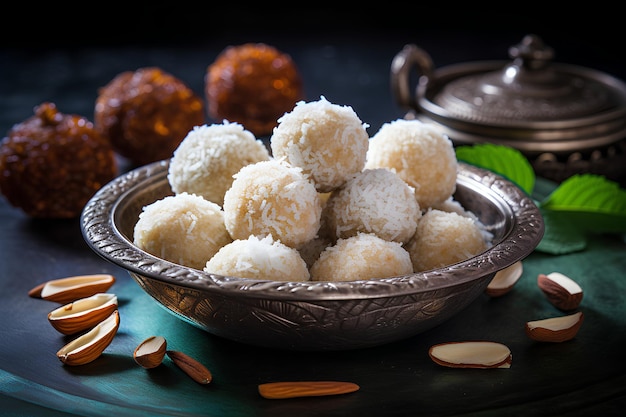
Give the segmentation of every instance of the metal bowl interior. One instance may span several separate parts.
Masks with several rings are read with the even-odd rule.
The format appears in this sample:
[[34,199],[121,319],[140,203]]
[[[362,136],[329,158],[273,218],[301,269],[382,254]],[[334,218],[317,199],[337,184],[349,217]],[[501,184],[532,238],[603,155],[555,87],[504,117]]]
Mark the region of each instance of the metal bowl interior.
[[136,169],[115,179],[97,192],[85,207],[81,216],[82,231],[87,244],[103,258],[125,269],[147,293],[176,316],[212,334],[232,340],[263,347],[310,351],[355,349],[380,345],[416,335],[441,323],[458,313],[480,295],[496,272],[528,256],[538,244],[543,235],[544,225],[540,212],[530,197],[512,183],[488,171],[460,163],[454,198],[477,216],[493,236],[493,244],[487,251],[462,262],[426,272],[378,280],[343,282],[287,282],[256,280],[210,274],[166,261],[142,251],[133,244],[134,226],[143,207],[172,193],[167,180],[168,161],[160,161]]

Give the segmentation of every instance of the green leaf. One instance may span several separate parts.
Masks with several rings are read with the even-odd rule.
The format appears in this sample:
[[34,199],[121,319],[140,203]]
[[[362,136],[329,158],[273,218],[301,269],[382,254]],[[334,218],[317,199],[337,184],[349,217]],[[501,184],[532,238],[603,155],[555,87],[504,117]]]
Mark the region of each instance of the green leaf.
[[568,178],[562,183],[545,199],[540,203],[540,207],[546,212],[557,212],[566,220],[580,229],[595,232],[604,232],[615,233],[626,232],[626,190],[620,189],[617,183],[609,180],[602,176],[591,174],[579,174]]
[[487,169],[506,178],[514,183],[529,195],[533,192],[536,177],[533,169],[527,158],[519,151],[511,147],[487,143],[470,145],[458,146],[456,152],[457,159],[472,165]]
[[545,228],[544,235],[535,250],[554,255],[561,255],[584,250],[587,245],[587,241],[585,233],[573,225],[571,221],[563,217],[557,212],[552,212],[541,210]]
[[545,230],[543,238],[536,250],[557,255],[584,250],[587,244],[587,233],[626,233],[626,191],[619,188],[618,184],[599,175],[589,174],[575,175],[558,184],[547,184],[542,188],[543,179],[537,180],[532,166],[521,152],[508,146],[485,143],[468,146],[459,146],[455,148],[458,160],[486,169],[503,176],[513,182],[529,195],[534,197],[537,205],[540,209],[544,220]]

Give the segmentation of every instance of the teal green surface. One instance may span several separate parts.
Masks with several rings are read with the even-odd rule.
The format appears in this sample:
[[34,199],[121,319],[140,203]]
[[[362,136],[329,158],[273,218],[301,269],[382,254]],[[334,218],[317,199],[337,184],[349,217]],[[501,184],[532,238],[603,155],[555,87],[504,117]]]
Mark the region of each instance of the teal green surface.
[[[90,364],[78,367],[65,367],[48,351],[47,360],[59,376],[51,382],[44,374],[38,379],[23,379],[18,369],[2,374],[1,393],[34,404],[71,413],[79,410],[81,415],[106,415],[113,411],[118,415],[280,415],[296,411],[304,416],[322,412],[340,415],[354,409],[369,415],[374,411],[402,405],[408,410],[424,410],[427,414],[486,413],[508,410],[534,410],[558,399],[551,409],[574,413],[579,403],[612,401],[626,395],[624,362],[621,351],[625,342],[626,317],[625,244],[618,236],[595,236],[585,252],[556,257],[535,252],[525,260],[523,276],[511,293],[499,298],[480,297],[457,317],[428,332],[397,343],[364,350],[316,353],[269,350],[223,340],[194,327],[166,311],[129,279],[122,278],[110,289],[119,296],[121,324],[115,339],[100,358]],[[559,344],[542,344],[528,340],[523,331],[524,322],[563,314],[550,304],[536,285],[536,275],[558,271],[575,279],[585,291],[580,308],[586,320],[575,340]],[[454,370],[433,365],[426,352],[434,342],[488,339],[508,344],[513,354],[512,368],[506,370]],[[194,383],[166,358],[160,367],[150,370],[139,367],[132,358],[133,348],[150,335],[163,335],[167,340],[169,349],[180,350],[202,361],[213,372],[214,382],[205,386]],[[305,379],[333,379],[354,381],[362,386],[360,392],[333,398],[275,401],[262,399],[256,390],[260,382]],[[47,344],[60,348],[64,340],[48,330],[46,321],[41,319],[41,337],[49,339]],[[26,309],[21,314],[38,314]],[[30,303],[47,303],[40,299]]]
[[[626,243],[621,235],[590,235],[586,250],[559,256],[536,252],[523,261],[523,275],[511,292],[496,299],[483,294],[458,315],[434,329],[399,342],[367,349],[333,352],[302,352],[261,348],[226,340],[203,331],[170,313],[144,292],[125,271],[95,256],[80,239],[77,223],[72,222],[36,223],[4,211],[3,234],[17,243],[1,247],[5,262],[0,267],[3,290],[0,294],[0,403],[5,416],[79,415],[84,416],[237,416],[454,415],[475,416],[526,415],[619,415],[626,405],[626,362],[622,354],[626,341]],[[74,367],[63,366],[54,353],[71,339],[54,331],[45,317],[57,304],[27,296],[29,288],[47,279],[81,273],[112,273],[118,279],[109,291],[118,295],[121,322],[118,333],[103,355],[90,364]],[[524,334],[525,322],[566,314],[552,306],[536,284],[537,274],[556,271],[566,274],[579,283],[585,292],[578,310],[584,312],[584,322],[575,340],[554,344],[534,342]],[[508,345],[514,358],[510,369],[481,370],[443,368],[428,358],[428,347],[439,342],[488,339]],[[180,350],[198,359],[213,372],[212,384],[198,385],[166,358],[161,366],[147,371],[133,362],[133,351],[139,343],[151,335],[165,336],[169,349]],[[360,384],[359,392],[333,397],[266,400],[257,393],[259,383],[289,380],[344,380]],[[46,253],[38,263],[20,262],[25,251]],[[27,234],[28,245],[19,239]]]

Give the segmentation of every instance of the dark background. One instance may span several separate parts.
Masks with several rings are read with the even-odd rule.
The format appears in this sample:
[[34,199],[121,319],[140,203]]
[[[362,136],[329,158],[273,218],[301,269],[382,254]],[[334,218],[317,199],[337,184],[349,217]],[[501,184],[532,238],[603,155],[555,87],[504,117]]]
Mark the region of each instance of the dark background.
[[61,112],[82,115],[91,119],[98,90],[121,72],[147,66],[158,66],[178,77],[203,97],[205,70],[225,47],[248,42],[266,42],[291,55],[302,72],[307,101],[323,95],[334,102],[353,106],[363,121],[370,125],[370,134],[374,134],[383,122],[403,116],[407,112],[396,103],[389,86],[389,71],[392,58],[406,43],[416,43],[430,54],[436,68],[451,64],[485,60],[509,60],[508,48],[520,42],[526,34],[536,34],[555,51],[554,61],[592,68],[626,80],[626,61],[624,54],[623,15],[617,7],[600,2],[586,3],[582,6],[555,7],[547,2],[502,3],[488,7],[473,2],[469,7],[444,3],[408,2],[353,3],[349,4],[316,2],[313,8],[302,2],[281,4],[262,2],[245,5],[238,2],[176,2],[62,2],[32,5],[25,2],[12,5],[12,11],[4,13],[0,31],[0,137],[4,136],[11,126],[31,116],[34,107],[44,101],[54,101]]
[[170,46],[178,48],[219,45],[249,41],[263,38],[291,42],[329,42],[345,39],[356,43],[397,40],[430,44],[444,42],[451,55],[438,56],[440,61],[505,58],[506,48],[527,33],[536,33],[557,50],[557,59],[571,63],[597,63],[598,68],[621,76],[624,69],[624,15],[615,2],[587,2],[577,5],[566,1],[564,6],[556,6],[549,2],[501,2],[489,7],[473,1],[470,7],[441,1],[431,5],[424,1],[362,3],[316,2],[314,8],[301,1],[283,4],[260,2],[245,5],[239,2],[193,2],[184,0],[172,2],[53,2],[37,5],[24,2],[12,4],[11,11],[3,13],[3,22],[0,26],[0,46],[29,49],[34,53],[43,49],[58,48],[90,48],[106,46]]

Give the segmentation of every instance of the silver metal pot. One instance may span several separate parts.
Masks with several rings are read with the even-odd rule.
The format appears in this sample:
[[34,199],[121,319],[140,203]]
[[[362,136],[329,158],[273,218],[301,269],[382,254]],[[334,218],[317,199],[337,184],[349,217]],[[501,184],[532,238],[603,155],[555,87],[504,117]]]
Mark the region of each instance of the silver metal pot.
[[456,145],[487,142],[511,146],[525,154],[539,175],[559,182],[576,173],[596,173],[621,182],[626,176],[626,84],[615,77],[589,68],[552,62],[554,52],[536,35],[526,35],[521,42],[508,50],[511,61],[486,61],[457,64],[435,69],[430,55],[415,44],[408,44],[394,57],[391,67],[391,80],[392,92],[401,107],[408,109],[407,118],[414,118],[438,124]]

